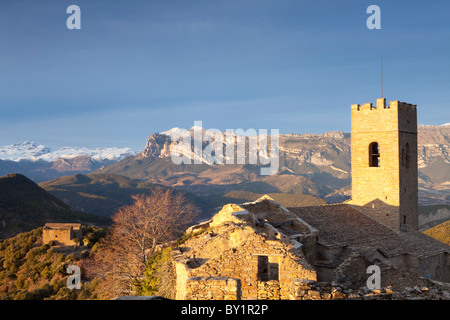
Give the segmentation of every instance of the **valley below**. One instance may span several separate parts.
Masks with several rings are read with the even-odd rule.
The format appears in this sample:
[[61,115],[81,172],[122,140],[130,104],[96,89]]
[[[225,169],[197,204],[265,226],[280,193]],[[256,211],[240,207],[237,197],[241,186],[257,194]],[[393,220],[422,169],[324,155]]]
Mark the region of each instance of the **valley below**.
[[[287,207],[341,203],[351,198],[350,134],[338,131],[321,134],[280,134],[279,139],[279,171],[272,175],[261,175],[262,164],[213,164],[210,158],[202,158],[201,164],[176,164],[172,161],[170,151],[178,143],[171,140],[170,133],[179,129],[175,128],[165,132],[151,134],[145,148],[139,153],[127,148],[65,148],[55,151],[35,143],[24,143],[0,148],[0,175],[19,173],[34,181],[41,188],[78,212],[110,218],[119,207],[131,204],[131,194],[147,194],[156,188],[170,188],[181,193],[201,211],[200,219],[207,219],[223,205],[230,202],[239,203],[253,201],[266,194]],[[418,125],[419,198],[422,230],[450,219],[450,125],[434,126]],[[208,145],[203,138],[200,145]],[[248,148],[245,155],[248,161]]]

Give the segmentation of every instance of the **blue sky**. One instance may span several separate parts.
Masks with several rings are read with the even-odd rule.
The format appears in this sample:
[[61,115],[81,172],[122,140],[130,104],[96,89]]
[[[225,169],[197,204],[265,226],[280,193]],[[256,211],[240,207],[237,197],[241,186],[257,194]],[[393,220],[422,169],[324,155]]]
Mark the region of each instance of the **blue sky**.
[[[321,133],[334,130],[350,131],[350,104],[373,102],[380,96],[380,53],[384,56],[384,96],[389,100],[398,100],[418,105],[418,116],[420,124],[441,124],[450,122],[450,3],[446,1],[377,1],[352,0],[338,1],[266,0],[148,0],[109,1],[96,0],[0,0],[0,146],[30,140],[53,147],[66,146],[127,146],[141,150],[151,133],[163,131],[173,127],[190,128],[197,119],[203,121],[204,128],[231,129],[279,129],[281,133]],[[370,30],[366,27],[367,7],[376,3],[381,9],[381,30]],[[67,7],[73,3],[81,8],[81,30],[67,30]]]

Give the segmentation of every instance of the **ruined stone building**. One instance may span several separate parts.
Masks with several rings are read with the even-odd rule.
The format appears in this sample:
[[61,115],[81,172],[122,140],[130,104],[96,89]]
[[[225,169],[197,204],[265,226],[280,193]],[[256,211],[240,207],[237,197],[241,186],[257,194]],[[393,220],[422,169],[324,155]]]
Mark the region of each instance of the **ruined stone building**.
[[173,253],[177,276],[177,299],[296,299],[301,296],[305,282],[338,282],[356,286],[364,284],[367,277],[366,268],[374,263],[385,267],[381,277],[383,286],[393,285],[404,277],[420,277],[450,282],[450,247],[418,231],[417,142],[417,125],[416,106],[396,101],[386,105],[385,99],[378,99],[376,104],[351,105],[352,121],[352,199],[342,204],[292,208],[285,208],[266,196],[254,202],[242,204],[228,204],[209,220],[190,228],[186,233],[187,240]]
[[81,223],[46,223],[43,229],[43,243],[46,244],[53,240],[56,245],[67,246],[73,246],[77,244],[74,240],[76,238],[80,240],[82,239],[81,228]]
[[[316,230],[305,223],[272,200],[263,199],[260,201],[239,206],[232,204],[227,205],[210,220],[204,223],[190,228],[186,233],[194,235],[180,246],[175,254],[177,281],[177,299],[289,299],[292,282],[299,279],[317,280],[316,270],[310,266],[303,253],[301,242],[305,243],[314,242]],[[279,232],[273,225],[283,229],[284,233]]]

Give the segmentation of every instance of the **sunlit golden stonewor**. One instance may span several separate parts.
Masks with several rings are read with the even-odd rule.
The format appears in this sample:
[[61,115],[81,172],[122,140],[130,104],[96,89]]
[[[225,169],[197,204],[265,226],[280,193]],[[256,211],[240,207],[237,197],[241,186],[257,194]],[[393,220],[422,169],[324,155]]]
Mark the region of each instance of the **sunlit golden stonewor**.
[[385,99],[378,99],[376,107],[371,104],[353,105],[351,111],[352,120],[351,135],[352,194],[352,198],[349,203],[356,205],[358,209],[394,231],[418,231],[418,178],[417,155],[417,111],[415,105],[394,101],[387,105]]
[[81,240],[82,236],[81,231],[81,223],[46,223],[43,229],[43,243],[48,244],[52,241],[55,245],[68,246],[74,246],[78,244],[77,240]]
[[[386,104],[385,99],[377,99],[376,107],[371,104],[352,105],[352,199],[341,204],[291,208],[286,209],[266,196],[254,202],[239,205],[229,204],[209,220],[189,228],[184,237],[184,242],[174,252],[173,260],[176,266],[176,281],[177,299],[377,299],[410,299],[419,295],[423,298],[436,299],[438,290],[429,290],[429,287],[438,286],[436,280],[450,282],[450,247],[418,231],[417,164],[417,125],[416,106],[396,101]],[[378,265],[380,272],[381,288],[372,290],[367,287],[368,269],[372,265]]]

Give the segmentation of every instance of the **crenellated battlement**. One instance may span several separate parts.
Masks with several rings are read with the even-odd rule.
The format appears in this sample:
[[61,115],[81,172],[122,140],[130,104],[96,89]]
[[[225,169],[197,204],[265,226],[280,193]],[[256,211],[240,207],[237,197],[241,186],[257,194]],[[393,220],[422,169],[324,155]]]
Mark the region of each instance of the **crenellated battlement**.
[[381,98],[376,100],[376,106],[375,106],[371,103],[366,103],[361,105],[357,104],[355,104],[351,105],[352,110],[358,111],[371,110],[396,110],[404,108],[412,108],[414,109],[418,106],[411,104],[407,103],[398,101],[390,101],[388,106],[387,104],[386,106],[386,100],[385,98]]

